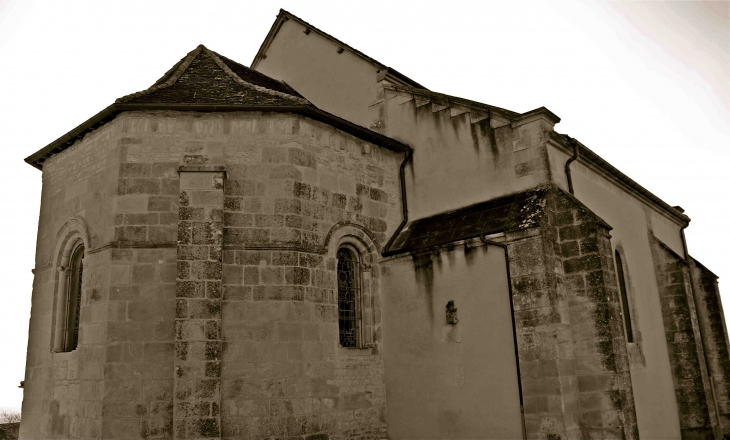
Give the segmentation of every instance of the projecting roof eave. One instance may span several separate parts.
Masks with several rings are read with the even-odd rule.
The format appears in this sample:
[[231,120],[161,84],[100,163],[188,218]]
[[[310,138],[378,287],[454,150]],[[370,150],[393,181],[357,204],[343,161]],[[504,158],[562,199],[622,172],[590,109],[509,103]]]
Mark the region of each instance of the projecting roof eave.
[[[626,189],[654,207],[658,208],[663,213],[678,224],[685,227],[689,225],[690,217],[684,214],[674,207],[670,205],[619,170],[586,146],[576,140],[577,145],[579,149],[579,160],[584,160],[595,167],[607,174]],[[568,136],[551,130],[550,135],[550,139],[569,151],[572,151],[573,147],[568,142]]]
[[413,87],[427,90],[427,88],[396,70],[387,66],[345,43],[331,35],[321,30],[282,8],[280,12],[261,45],[250,66],[253,70],[256,68],[261,59],[264,59],[267,50],[277,34],[282,24],[290,19],[292,19],[309,29],[369,62],[378,68],[387,70],[388,74]]
[[172,111],[213,112],[248,112],[252,111],[265,112],[294,113],[330,125],[367,142],[378,145],[394,152],[405,152],[411,150],[408,145],[326,112],[310,105],[251,105],[229,104],[184,104],[130,103],[114,103],[83,123],[35,153],[27,157],[24,161],[36,168],[41,169],[44,161],[49,157],[66,149],[95,129],[114,119],[120,113],[126,111],[159,111],[163,110]]
[[545,107],[543,106],[538,108],[521,114],[515,118],[512,122],[513,126],[517,125],[521,125],[536,119],[543,119],[548,121],[551,125],[555,125],[561,121],[561,118]]

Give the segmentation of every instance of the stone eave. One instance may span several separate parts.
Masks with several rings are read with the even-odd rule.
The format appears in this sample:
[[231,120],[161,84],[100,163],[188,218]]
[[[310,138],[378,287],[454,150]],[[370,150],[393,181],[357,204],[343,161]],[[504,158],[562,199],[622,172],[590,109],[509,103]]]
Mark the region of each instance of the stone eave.
[[[655,195],[609,163],[604,159],[584,145],[576,140],[579,150],[579,157],[577,161],[587,166],[612,181],[650,206],[653,207],[680,226],[686,227],[689,223],[691,219]],[[569,145],[563,134],[551,130],[549,142],[556,147],[569,155],[573,155],[573,148]]]
[[544,106],[521,114],[512,121],[511,126],[513,128],[538,120],[543,120],[553,126],[560,122],[562,119]]
[[115,118],[119,113],[127,111],[184,111],[214,113],[219,112],[267,112],[290,113],[298,114],[332,126],[363,140],[380,146],[395,152],[404,152],[412,150],[409,146],[401,142],[348,121],[309,105],[274,106],[260,105],[214,104],[179,104],[129,103],[114,103],[40,150],[27,157],[24,161],[36,168],[42,169],[42,164],[47,158],[64,150],[94,130]]
[[260,60],[266,58],[266,52],[278,33],[283,23],[291,19],[297,22],[309,30],[315,32],[321,36],[331,41],[336,45],[356,55],[370,63],[388,75],[400,82],[421,89],[427,90],[424,86],[420,84],[398,71],[383,64],[327,33],[310,24],[298,17],[283,9],[280,9],[275,21],[261,45],[250,66],[250,68],[255,70]]
[[470,112],[476,115],[488,116],[492,118],[493,122],[497,122],[496,126],[503,126],[511,123],[519,118],[520,114],[509,110],[465,99],[428,90],[396,85],[385,85],[384,90],[394,92],[406,96],[411,96],[415,99],[421,98],[450,108],[461,109],[460,113]]

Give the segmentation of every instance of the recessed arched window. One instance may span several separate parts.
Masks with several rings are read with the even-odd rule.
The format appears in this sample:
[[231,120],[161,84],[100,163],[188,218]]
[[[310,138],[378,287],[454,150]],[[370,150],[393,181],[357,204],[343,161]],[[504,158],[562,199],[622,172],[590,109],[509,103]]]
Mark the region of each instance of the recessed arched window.
[[359,291],[360,286],[359,273],[359,256],[354,249],[347,247],[340,247],[337,252],[337,277],[338,299],[339,331],[339,342],[342,347],[354,348],[360,346],[359,335],[359,312],[358,301],[360,296]]
[[628,298],[625,277],[624,267],[620,253],[616,250],[615,253],[615,259],[620,293],[620,297],[625,327],[627,342],[634,342],[633,332]]
[[67,283],[68,289],[67,296],[64,331],[63,344],[63,351],[72,351],[76,349],[78,345],[82,286],[83,270],[84,246],[79,244],[72,252],[68,268],[66,271],[68,278]]

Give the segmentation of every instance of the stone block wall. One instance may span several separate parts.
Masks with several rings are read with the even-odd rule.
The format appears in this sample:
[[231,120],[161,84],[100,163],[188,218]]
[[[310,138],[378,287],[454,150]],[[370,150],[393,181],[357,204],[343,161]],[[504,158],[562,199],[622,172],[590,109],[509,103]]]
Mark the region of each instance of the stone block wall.
[[[177,310],[174,433],[175,437],[246,438],[347,433],[351,437],[384,434],[384,388],[382,384],[382,360],[370,350],[338,351],[334,246],[344,230],[363,244],[363,277],[364,301],[375,302],[378,274],[373,255],[400,221],[398,169],[402,156],[359,141],[332,128],[296,116],[236,114],[197,117],[181,114],[156,113],[127,115],[129,167],[138,174],[125,183],[125,209],[164,209],[165,218],[178,209]],[[214,165],[225,171],[225,180],[209,189],[197,188]],[[146,225],[147,241],[164,236],[159,225]],[[181,178],[191,181],[179,185],[179,201],[172,193],[178,190],[176,175],[164,173],[179,165]],[[363,320],[374,343],[379,317]],[[222,300],[214,287],[219,280],[222,286]],[[220,272],[203,270],[220,264]],[[142,225],[130,232],[143,235]],[[165,247],[166,237],[154,246]]]
[[690,268],[685,260],[653,237],[650,237],[657,281],[660,297],[669,357],[679,412],[680,427],[683,438],[700,439],[709,439],[718,437],[713,430],[717,427],[717,414],[714,407],[713,395],[704,358],[704,354],[689,272]]
[[608,234],[609,228],[571,196],[556,188],[550,188],[533,207],[534,212],[523,212],[517,222],[520,227],[506,234],[509,255],[523,393],[526,431],[528,438],[638,438],[625,335],[623,329],[612,251]]
[[539,227],[530,230],[509,233],[506,237],[508,248],[521,379],[526,436],[530,439],[546,438],[550,435],[564,439],[580,438],[579,427],[578,384],[575,372],[575,365],[567,299],[558,289],[561,275],[555,272],[560,264],[551,242],[543,238]]
[[[26,369],[21,434],[22,438],[99,438],[101,431],[103,378],[107,311],[106,303],[109,293],[109,251],[103,248],[113,237],[113,219],[110,215],[112,201],[116,193],[116,176],[118,172],[120,143],[116,127],[107,126],[87,136],[70,148],[46,160],[42,176],[43,184],[39,222]],[[54,336],[63,329],[63,321],[56,319],[57,308],[64,306],[57,301],[59,281],[64,274],[58,270],[63,243],[69,238],[83,241],[85,249],[79,344],[76,350],[66,353],[54,353]]]
[[[247,113],[210,114],[126,112],[64,152],[49,159],[44,168],[44,186],[24,410],[24,436],[34,438],[198,438],[333,435],[384,437],[386,428],[379,323],[379,271],[375,257],[401,220],[398,167],[404,157],[349,136],[331,127],[295,115]],[[84,225],[86,249],[79,348],[70,353],[50,354],[54,296],[58,275],[50,261],[58,232],[71,216]],[[335,252],[343,240],[359,248],[364,329],[359,350],[338,348]],[[199,187],[211,176],[210,188]]]
[[170,438],[172,429],[173,357],[173,332],[175,305],[175,250],[171,248],[116,248],[111,250],[107,335],[103,375],[104,373],[101,438]]
[[[173,367],[177,265],[177,240],[179,195],[178,154],[163,145],[153,154],[140,153],[147,140],[140,132],[147,126],[123,113],[113,123],[119,132],[120,160],[116,189],[110,216],[114,219],[113,240],[110,244],[108,315],[101,432],[102,438],[172,438],[174,380]],[[169,130],[169,126],[161,124],[159,130]]]
[[578,380],[581,431],[584,436],[590,435],[605,438],[638,438],[638,433],[629,365],[626,333],[624,327],[613,250],[610,242],[609,227],[570,196],[556,190],[552,195],[550,205],[555,207],[549,214],[554,216],[551,223],[557,227],[557,240],[564,273],[564,286],[568,299],[576,376]]
[[693,258],[691,262],[692,280],[695,294],[698,300],[698,313],[699,323],[703,328],[705,337],[704,341],[705,353],[709,362],[711,382],[714,387],[714,394],[719,414],[722,433],[726,436],[730,434],[730,359],[727,330],[716,276]]
[[175,316],[175,353],[174,426],[175,438],[220,438],[220,380],[222,344],[221,333],[223,192],[224,172],[182,166],[180,170],[180,195]]

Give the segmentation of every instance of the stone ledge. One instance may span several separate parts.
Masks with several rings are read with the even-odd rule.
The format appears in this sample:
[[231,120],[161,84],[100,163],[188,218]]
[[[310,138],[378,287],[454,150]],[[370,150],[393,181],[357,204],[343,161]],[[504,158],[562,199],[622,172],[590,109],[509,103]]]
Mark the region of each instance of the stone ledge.
[[178,173],[183,172],[222,172],[224,175],[224,179],[226,176],[226,169],[225,165],[180,165],[178,168]]
[[336,351],[338,357],[353,356],[368,356],[372,355],[372,348],[369,347],[365,348],[353,348],[343,347],[337,346]]

